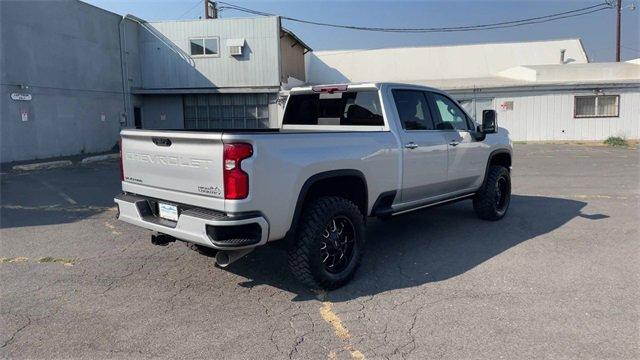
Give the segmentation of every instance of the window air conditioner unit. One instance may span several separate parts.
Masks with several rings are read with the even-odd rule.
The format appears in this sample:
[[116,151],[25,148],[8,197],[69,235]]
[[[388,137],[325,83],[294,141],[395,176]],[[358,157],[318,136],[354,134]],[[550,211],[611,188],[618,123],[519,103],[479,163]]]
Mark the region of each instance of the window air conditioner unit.
[[229,50],[230,55],[233,56],[241,56],[243,55],[243,51],[245,40],[242,38],[238,39],[228,39],[226,44]]
[[229,46],[230,55],[234,56],[238,56],[242,55],[242,46]]

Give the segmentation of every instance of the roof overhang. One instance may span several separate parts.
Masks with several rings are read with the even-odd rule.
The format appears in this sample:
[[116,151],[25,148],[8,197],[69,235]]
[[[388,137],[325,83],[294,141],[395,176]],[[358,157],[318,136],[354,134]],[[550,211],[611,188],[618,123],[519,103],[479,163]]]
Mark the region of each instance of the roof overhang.
[[214,94],[221,93],[219,94],[242,93],[278,93],[280,89],[279,85],[271,87],[241,87],[219,88],[183,88],[161,89],[153,89],[135,88],[131,90],[131,93],[135,95],[169,95],[192,94]]

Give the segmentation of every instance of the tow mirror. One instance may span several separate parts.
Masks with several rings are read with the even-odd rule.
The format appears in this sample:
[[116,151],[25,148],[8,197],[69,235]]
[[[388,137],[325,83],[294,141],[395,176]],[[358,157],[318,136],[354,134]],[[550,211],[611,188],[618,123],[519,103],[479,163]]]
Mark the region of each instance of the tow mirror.
[[484,134],[495,133],[497,132],[496,115],[496,111],[494,110],[483,110],[482,117],[482,131]]

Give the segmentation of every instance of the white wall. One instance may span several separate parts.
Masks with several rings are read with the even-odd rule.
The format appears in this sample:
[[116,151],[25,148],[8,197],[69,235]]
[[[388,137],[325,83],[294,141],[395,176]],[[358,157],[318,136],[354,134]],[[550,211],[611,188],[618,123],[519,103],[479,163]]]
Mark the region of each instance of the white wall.
[[[583,91],[560,92],[550,93],[524,93],[507,96],[501,95],[494,98],[493,105],[498,114],[498,120],[499,126],[508,129],[514,141],[587,140],[604,140],[611,136],[620,136],[630,139],[640,139],[640,87],[633,90],[606,91],[605,94],[620,94],[620,100],[619,117],[589,118],[574,118],[574,95],[593,95],[593,92]],[[513,111],[500,111],[500,104],[505,101],[514,101]]]
[[588,63],[588,60],[580,41],[576,39],[563,40],[505,43],[494,43],[447,46],[391,48],[364,50],[319,51],[306,53],[306,62],[307,82],[311,84],[356,82],[393,81],[401,82],[431,79],[449,79],[491,77],[503,70],[522,65],[560,64],[560,49],[565,49],[565,63],[570,64]]

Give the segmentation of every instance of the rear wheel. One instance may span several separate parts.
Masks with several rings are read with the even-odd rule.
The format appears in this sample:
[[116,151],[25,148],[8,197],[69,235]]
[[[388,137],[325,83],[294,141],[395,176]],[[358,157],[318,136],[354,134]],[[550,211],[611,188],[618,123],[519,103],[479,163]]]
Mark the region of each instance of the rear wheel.
[[289,266],[296,277],[307,285],[315,288],[334,289],[346,284],[354,275],[359,265],[363,253],[364,239],[364,224],[363,217],[356,205],[347,199],[331,196],[318,198],[305,209],[302,220],[298,227],[298,235],[296,240],[289,250]]
[[489,169],[485,182],[480,190],[476,194],[473,200],[474,209],[478,217],[485,220],[495,221],[504,217],[508,209],[510,202],[511,189],[510,174],[509,170],[503,166],[491,165]]

